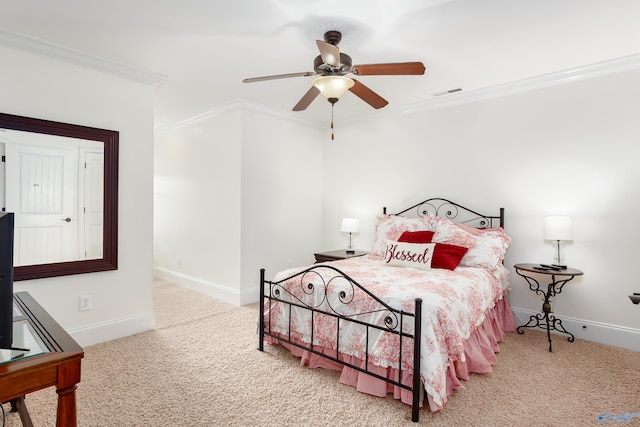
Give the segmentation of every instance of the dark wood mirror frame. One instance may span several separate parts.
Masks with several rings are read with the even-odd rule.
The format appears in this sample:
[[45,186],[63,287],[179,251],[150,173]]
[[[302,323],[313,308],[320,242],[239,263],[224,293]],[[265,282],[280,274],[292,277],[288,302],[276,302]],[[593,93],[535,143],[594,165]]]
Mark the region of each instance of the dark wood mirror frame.
[[45,120],[0,113],[0,128],[98,141],[104,143],[104,174],[103,221],[103,258],[55,263],[24,266],[18,266],[14,268],[14,281],[69,275],[117,269],[118,237],[118,154],[119,132]]

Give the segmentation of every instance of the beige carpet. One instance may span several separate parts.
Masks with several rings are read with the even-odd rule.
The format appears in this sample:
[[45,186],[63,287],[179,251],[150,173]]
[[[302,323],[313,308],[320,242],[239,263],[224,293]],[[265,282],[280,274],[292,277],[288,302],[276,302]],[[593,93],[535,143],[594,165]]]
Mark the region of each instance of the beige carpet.
[[[301,425],[336,426],[410,426],[410,407],[390,398],[378,398],[362,394],[338,382],[338,373],[299,367],[299,361],[278,347],[267,346],[264,354],[257,350],[256,326],[257,306],[239,308],[159,280],[155,285],[156,330],[86,348],[81,382],[77,391],[79,426],[293,426]],[[431,414],[422,409],[420,423],[435,426],[570,426],[604,425],[597,418],[604,411],[616,417],[640,412],[639,353],[578,340],[569,344],[562,335],[554,338],[554,353],[547,352],[546,334],[528,329],[524,335],[509,333],[498,357],[499,363],[490,375],[473,375],[462,390],[456,391],[443,411]],[[55,424],[56,395],[52,388],[26,396],[27,405],[36,426],[51,426]],[[7,414],[7,426],[20,426],[18,414]],[[631,418],[629,425],[640,425],[639,416]],[[610,420],[609,425],[621,425]]]

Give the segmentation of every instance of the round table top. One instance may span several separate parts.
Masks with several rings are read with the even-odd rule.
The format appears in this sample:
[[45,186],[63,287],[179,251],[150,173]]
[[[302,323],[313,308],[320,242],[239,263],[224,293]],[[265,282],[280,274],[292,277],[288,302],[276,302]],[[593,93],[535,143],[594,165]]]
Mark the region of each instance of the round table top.
[[519,263],[514,265],[514,269],[521,270],[531,272],[552,275],[559,275],[574,276],[583,275],[584,273],[580,270],[573,268],[559,269],[561,270],[544,269],[540,267],[540,264],[532,263]]

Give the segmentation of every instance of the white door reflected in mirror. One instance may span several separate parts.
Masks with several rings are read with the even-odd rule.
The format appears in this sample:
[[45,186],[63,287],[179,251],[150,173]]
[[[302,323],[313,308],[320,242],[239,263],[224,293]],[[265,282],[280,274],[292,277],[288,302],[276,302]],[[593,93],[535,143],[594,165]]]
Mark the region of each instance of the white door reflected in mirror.
[[5,159],[4,206],[7,211],[15,213],[15,241],[14,266],[32,265],[102,258],[103,216],[103,191],[104,155],[102,142],[2,129],[0,133],[0,144],[4,144]]

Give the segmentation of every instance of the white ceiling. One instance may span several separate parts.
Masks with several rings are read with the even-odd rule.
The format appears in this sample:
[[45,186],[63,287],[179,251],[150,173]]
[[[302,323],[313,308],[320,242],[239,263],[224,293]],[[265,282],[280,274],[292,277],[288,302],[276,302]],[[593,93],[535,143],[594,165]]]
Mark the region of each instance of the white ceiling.
[[[242,78],[313,70],[313,60],[318,54],[315,39],[322,39],[325,31],[335,29],[344,33],[340,51],[350,54],[355,64],[390,62],[423,61],[427,70],[425,76],[363,76],[358,79],[390,102],[385,110],[428,101],[436,93],[460,87],[466,92],[640,53],[640,0],[308,0],[55,0],[0,0],[0,28],[169,77],[156,90],[156,125],[162,127],[214,110],[227,103],[240,100],[282,111],[290,111],[311,85],[312,76],[244,84]],[[336,106],[336,115],[345,120],[372,113],[372,108],[349,92]],[[295,113],[311,120],[327,121],[330,116],[330,105],[319,96],[306,111]]]

